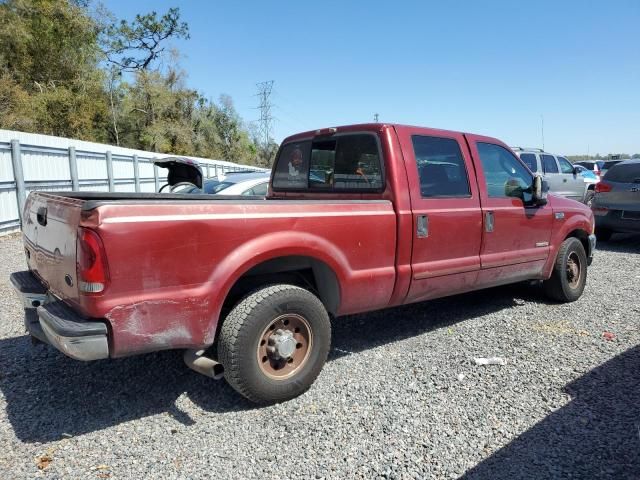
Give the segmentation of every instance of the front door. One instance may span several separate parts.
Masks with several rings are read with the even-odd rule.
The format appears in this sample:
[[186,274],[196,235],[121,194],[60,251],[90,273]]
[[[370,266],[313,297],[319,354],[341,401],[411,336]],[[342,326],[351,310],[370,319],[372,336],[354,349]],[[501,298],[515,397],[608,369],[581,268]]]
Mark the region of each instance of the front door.
[[549,244],[553,220],[553,213],[550,205],[536,207],[531,204],[532,197],[531,192],[532,176],[522,163],[505,145],[499,144],[495,140],[473,135],[467,135],[472,153],[482,167],[477,169],[484,223],[480,256],[483,273],[479,278],[479,282],[489,285],[534,278],[540,274],[550,251]]
[[567,192],[566,196],[575,200],[582,201],[585,193],[586,186],[583,177],[574,171],[574,167],[568,160],[563,157],[557,157],[559,167],[561,176],[566,187]]
[[405,157],[405,165],[408,177],[413,218],[412,279],[407,302],[419,301],[462,292],[473,288],[480,268],[480,249],[482,234],[482,215],[477,184],[469,151],[462,134],[417,128],[413,130],[404,130],[398,135]]

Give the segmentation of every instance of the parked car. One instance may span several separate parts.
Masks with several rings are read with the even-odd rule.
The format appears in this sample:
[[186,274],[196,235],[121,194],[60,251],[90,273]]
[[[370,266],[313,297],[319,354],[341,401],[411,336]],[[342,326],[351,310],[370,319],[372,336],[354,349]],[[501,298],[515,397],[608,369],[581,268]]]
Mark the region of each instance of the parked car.
[[570,163],[565,157],[549,153],[541,149],[515,147],[513,150],[529,168],[534,173],[542,174],[549,185],[550,191],[569,198],[580,201],[590,206],[594,193],[595,185],[598,181],[591,178],[580,175],[580,170]]
[[174,193],[201,194],[236,195],[247,195],[265,196],[267,192],[270,173],[261,171],[255,172],[248,171],[244,172],[234,172],[214,178],[205,180],[202,189],[198,188],[193,185],[177,190],[173,190]]
[[583,161],[579,161],[574,163],[574,165],[579,165],[583,166],[594,173],[599,177],[601,177],[601,171],[605,163],[605,160],[587,160]]
[[615,165],[625,160],[607,160],[609,161],[605,161],[600,171],[600,175],[601,177],[605,175],[608,170]]
[[640,233],[640,160],[626,160],[611,167],[597,186],[592,208],[595,215],[596,229],[596,234],[599,239],[606,241],[616,232]]
[[600,181],[600,178],[594,173],[590,170],[583,166],[574,164],[574,168],[576,168],[580,175],[584,177],[585,178],[589,179],[596,183]]
[[[28,270],[10,275],[25,305],[25,325],[31,336],[80,361],[114,358],[166,349],[185,349],[184,361],[190,368],[213,378],[224,376],[232,387],[253,402],[270,403],[291,399],[307,390],[319,374],[330,350],[331,318],[411,303],[514,282],[541,281],[544,293],[558,302],[574,302],[583,292],[595,246],[593,211],[577,201],[549,194],[542,176],[532,174],[507,145],[491,137],[419,127],[372,123],[305,132],[285,139],[275,161],[267,200],[216,195],[32,191],[25,200],[23,235]],[[191,181],[189,172],[169,173],[175,181]],[[193,181],[202,173],[193,168]]]

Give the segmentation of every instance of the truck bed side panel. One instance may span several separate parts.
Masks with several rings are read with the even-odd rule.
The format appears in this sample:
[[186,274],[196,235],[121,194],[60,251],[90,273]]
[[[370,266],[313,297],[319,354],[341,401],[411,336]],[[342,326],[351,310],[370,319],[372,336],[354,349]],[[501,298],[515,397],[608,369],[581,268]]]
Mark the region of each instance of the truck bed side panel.
[[113,333],[112,356],[118,356],[167,348],[199,347],[213,343],[220,309],[229,289],[242,274],[262,262],[276,257],[296,255],[312,257],[327,264],[336,274],[340,287],[339,315],[381,308],[388,305],[395,282],[395,214],[389,201],[264,201],[157,204],[116,204],[97,206],[83,224],[97,230],[103,240],[109,264],[111,282],[104,295],[82,299],[82,311],[89,316],[108,319]]

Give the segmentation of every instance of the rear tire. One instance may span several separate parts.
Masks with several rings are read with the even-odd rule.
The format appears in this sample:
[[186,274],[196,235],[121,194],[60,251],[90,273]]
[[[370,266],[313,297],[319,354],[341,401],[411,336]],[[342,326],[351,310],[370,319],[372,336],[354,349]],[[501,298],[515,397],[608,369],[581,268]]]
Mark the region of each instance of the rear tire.
[[262,288],[250,294],[238,303],[224,320],[218,340],[218,358],[224,367],[225,377],[228,383],[243,396],[256,403],[267,404],[289,400],[305,392],[317,378],[326,360],[330,348],[331,328],[328,314],[320,300],[310,292],[297,286],[282,284]]
[[596,237],[598,241],[609,241],[613,233],[613,231],[609,229],[603,228],[596,228],[595,233]]
[[584,200],[584,204],[591,208],[595,194],[596,193],[592,190],[588,190],[586,193]]
[[587,275],[587,257],[582,243],[576,237],[569,237],[561,245],[558,252],[551,277],[547,280],[543,282],[543,288],[546,295],[550,298],[559,302],[567,303],[575,301],[580,298],[585,288]]

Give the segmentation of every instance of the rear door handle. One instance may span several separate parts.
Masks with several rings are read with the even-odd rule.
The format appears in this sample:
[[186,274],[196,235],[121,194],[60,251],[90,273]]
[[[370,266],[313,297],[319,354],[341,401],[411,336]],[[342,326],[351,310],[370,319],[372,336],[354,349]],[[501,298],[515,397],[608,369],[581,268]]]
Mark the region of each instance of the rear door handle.
[[494,231],[494,212],[488,210],[485,214],[485,232],[490,233]]
[[428,238],[428,215],[418,215],[416,225],[417,225],[416,229],[417,237],[420,238]]

